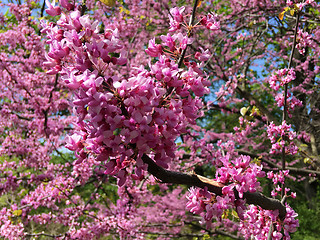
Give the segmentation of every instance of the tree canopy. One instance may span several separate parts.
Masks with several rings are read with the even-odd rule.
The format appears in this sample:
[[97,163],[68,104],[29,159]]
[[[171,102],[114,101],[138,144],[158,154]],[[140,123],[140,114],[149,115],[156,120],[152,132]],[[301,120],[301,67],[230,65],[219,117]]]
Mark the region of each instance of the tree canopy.
[[210,1],[90,0],[52,0],[10,0],[0,3],[0,161],[0,237],[5,239],[214,239],[302,239],[315,239],[319,235],[320,165],[320,94],[319,90],[320,54],[320,2],[312,0],[299,1],[283,0],[214,0]]

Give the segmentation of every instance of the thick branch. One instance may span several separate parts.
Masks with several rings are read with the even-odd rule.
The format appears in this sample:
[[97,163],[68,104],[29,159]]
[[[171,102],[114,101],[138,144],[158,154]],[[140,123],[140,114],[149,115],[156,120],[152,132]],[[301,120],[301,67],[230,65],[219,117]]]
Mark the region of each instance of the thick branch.
[[151,158],[146,155],[143,155],[142,160],[146,163],[148,164],[148,172],[160,180],[161,180],[162,183],[166,183],[181,184],[189,186],[196,186],[202,188],[207,187],[209,191],[210,191],[219,195],[223,194],[222,193],[222,188],[224,185],[222,184],[207,178],[194,174],[188,174],[177,172],[167,170],[157,165]]
[[[157,178],[163,183],[184,184],[182,185],[193,186],[202,188],[206,187],[209,191],[218,195],[222,195],[222,189],[224,185],[211,179],[195,174],[188,174],[182,173],[166,170],[155,163],[151,158],[146,155],[143,155],[142,159],[144,163],[148,164],[148,172]],[[248,204],[253,204],[258,205],[264,209],[269,210],[274,210],[279,209],[279,217],[283,220],[286,214],[286,209],[284,205],[278,200],[269,198],[259,193],[253,193],[247,192],[243,194]]]

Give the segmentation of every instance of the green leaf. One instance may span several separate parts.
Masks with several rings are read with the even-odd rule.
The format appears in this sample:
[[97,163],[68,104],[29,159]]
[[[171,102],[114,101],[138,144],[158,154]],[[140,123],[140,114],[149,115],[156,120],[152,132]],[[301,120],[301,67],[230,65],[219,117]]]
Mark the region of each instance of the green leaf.
[[311,164],[312,162],[313,161],[309,158],[308,157],[304,158],[304,163],[307,164]]
[[250,107],[242,107],[240,110],[241,115],[244,116],[245,116],[249,108]]
[[13,215],[17,216],[17,217],[21,215],[22,214],[22,210],[20,209],[16,210],[14,210],[13,213]]

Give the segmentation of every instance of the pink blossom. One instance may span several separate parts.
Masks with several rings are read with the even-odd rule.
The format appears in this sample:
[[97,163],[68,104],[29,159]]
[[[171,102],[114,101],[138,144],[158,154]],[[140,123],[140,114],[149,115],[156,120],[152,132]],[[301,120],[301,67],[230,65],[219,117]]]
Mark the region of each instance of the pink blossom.
[[171,13],[175,21],[180,23],[183,22],[183,18],[182,14],[185,9],[185,7],[183,6],[179,8],[177,7],[173,7],[175,8],[170,9],[170,13]]
[[162,54],[162,46],[157,44],[155,44],[155,39],[151,39],[153,40],[149,40],[149,45],[147,49],[146,48],[146,53],[150,55],[152,57],[157,57]]
[[75,151],[81,148],[82,148],[81,137],[82,139],[81,135],[77,134],[74,134],[71,136],[68,135],[66,138],[66,142],[67,142],[66,148],[68,148],[70,150]]
[[168,33],[165,37],[164,35],[160,36],[160,37],[164,44],[164,45],[169,47],[170,51],[174,51],[175,49],[175,43],[173,37]]
[[182,14],[185,9],[185,7],[181,7],[179,8],[175,7],[171,9],[170,8],[170,12],[171,16],[169,16],[170,24],[169,32],[170,31],[175,31],[181,28],[181,24],[183,21],[183,16]]
[[303,30],[299,29],[297,39],[298,37],[298,42],[296,46],[296,47],[299,51],[300,54],[304,54],[305,52],[305,48],[311,46],[313,42],[312,43],[312,38],[309,34],[308,32],[303,32]]
[[200,52],[196,52],[195,57],[197,59],[200,61],[204,61],[203,62],[208,60],[209,59],[211,55],[208,49],[205,50],[205,51],[201,48],[200,47],[201,53]]
[[69,11],[73,10],[74,6],[74,5],[69,2],[69,0],[59,0],[59,1],[61,5],[61,6],[65,8]]
[[200,214],[203,210],[203,206],[201,206],[201,200],[198,198],[200,197],[199,190],[193,187],[188,190],[189,192],[187,196],[188,202],[186,205],[187,209],[191,210],[189,211],[195,214]]
[[49,0],[46,0],[46,4],[49,8],[45,10],[47,14],[51,15],[52,16],[57,16],[61,14],[61,10],[59,6],[55,6],[55,0],[52,1],[52,3],[49,2]]
[[203,25],[208,29],[212,30],[213,31],[219,30],[220,29],[220,25],[217,15],[216,15],[209,13],[207,16],[202,18],[201,23]]

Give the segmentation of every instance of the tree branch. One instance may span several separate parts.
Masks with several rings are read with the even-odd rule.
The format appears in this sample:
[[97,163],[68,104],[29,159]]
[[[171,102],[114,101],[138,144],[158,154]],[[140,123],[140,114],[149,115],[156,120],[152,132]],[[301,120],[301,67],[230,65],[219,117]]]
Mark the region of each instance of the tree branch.
[[238,86],[236,89],[240,96],[247,100],[250,104],[251,101],[253,101],[255,106],[259,109],[262,114],[266,116],[269,121],[271,122],[271,121],[278,125],[278,121],[279,122],[275,116],[266,108],[265,108],[263,104],[259,101],[248,91]]
[[56,239],[56,238],[64,236],[66,234],[57,234],[59,235],[52,234],[48,234],[43,232],[41,233],[29,233],[25,234],[25,236],[36,237],[44,236],[50,238]]
[[[297,40],[297,35],[299,22],[300,12],[299,10],[297,13],[296,20],[296,22],[295,26],[293,43],[288,66],[288,71],[292,66],[293,58]],[[287,100],[288,88],[288,83],[285,83],[284,88],[284,102],[282,118],[282,123],[286,121],[287,119],[287,114],[288,104]],[[282,170],[285,170],[286,166],[286,156],[285,145],[283,145],[282,148]],[[284,197],[285,193],[285,191],[284,193],[285,183],[282,184],[281,196]],[[283,141],[287,141],[286,140],[283,136],[281,137]]]
[[[148,164],[148,172],[157,178],[163,183],[182,184],[182,185],[193,186],[203,188],[207,187],[208,191],[209,191],[218,195],[222,195],[222,189],[224,185],[211,179],[195,174],[189,174],[171,171],[165,169],[157,165],[151,158],[144,154],[142,157],[144,163]],[[278,200],[266,197],[260,193],[254,193],[246,192],[244,194],[244,198],[248,204],[253,204],[258,205],[264,209],[269,210],[279,210],[279,217],[284,220],[286,213],[286,209],[284,205]],[[236,191],[236,196],[238,195]]]
[[[195,0],[194,3],[193,7],[192,14],[189,21],[189,28],[191,28],[193,24],[195,18],[197,6],[198,6],[198,0]],[[178,61],[178,67],[180,68],[182,65],[187,49],[188,45],[187,45],[185,49],[182,52],[180,57]],[[188,29],[188,37],[190,37],[191,33],[191,29]]]
[[186,221],[183,223],[188,224],[199,229],[206,231],[210,236],[216,234],[229,237],[235,239],[242,240],[245,238],[239,237],[237,236],[231,233],[230,233],[217,229],[210,230],[206,228],[192,222],[186,222]]
[[[287,167],[286,165],[286,169],[290,171],[291,175],[293,173],[299,175],[308,176],[311,174],[313,174],[319,177],[320,177],[320,171],[318,171],[310,169],[306,169],[291,167]],[[279,171],[283,167],[275,163],[256,154],[242,150],[240,150],[236,151],[240,154],[247,155],[254,158],[258,158],[263,162],[267,163],[270,167],[275,168],[277,168]]]

